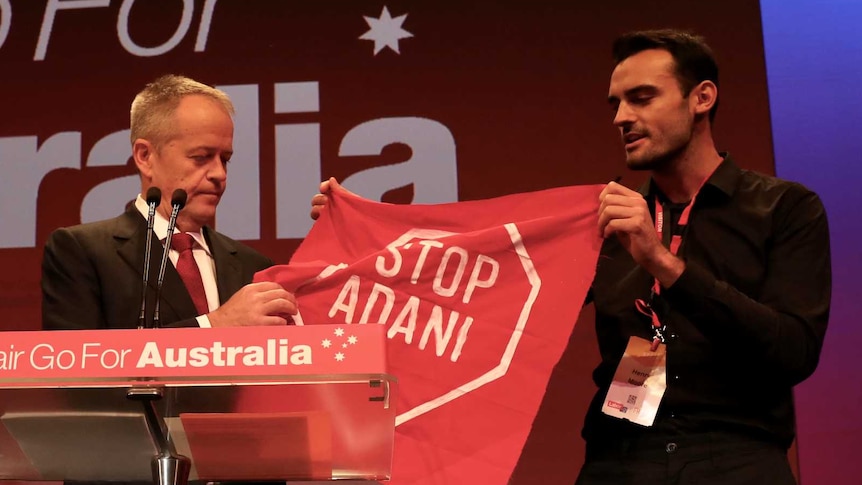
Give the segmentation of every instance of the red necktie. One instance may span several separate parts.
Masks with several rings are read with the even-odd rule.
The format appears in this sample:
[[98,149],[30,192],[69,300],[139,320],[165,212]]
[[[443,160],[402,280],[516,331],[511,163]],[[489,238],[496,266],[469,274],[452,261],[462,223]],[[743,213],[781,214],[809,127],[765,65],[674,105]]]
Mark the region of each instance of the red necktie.
[[172,236],[171,245],[172,249],[178,251],[179,255],[176,265],[176,269],[184,283],[195,305],[198,314],[202,315],[208,313],[209,310],[205,291],[200,271],[195,260],[192,249],[195,243],[193,237],[187,233],[177,233]]

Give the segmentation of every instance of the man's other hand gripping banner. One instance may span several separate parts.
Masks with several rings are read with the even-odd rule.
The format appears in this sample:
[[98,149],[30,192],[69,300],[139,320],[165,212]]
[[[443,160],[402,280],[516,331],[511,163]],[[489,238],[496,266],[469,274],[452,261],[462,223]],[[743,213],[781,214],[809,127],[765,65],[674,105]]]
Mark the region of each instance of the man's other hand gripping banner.
[[559,188],[492,199],[430,206],[384,204],[363,199],[336,186],[329,197],[329,203],[289,263],[257,273],[256,281],[275,280],[297,295],[300,313],[295,319],[297,324],[378,324],[387,326],[389,372],[398,379],[396,434],[392,479],[393,484],[505,484],[513,471],[540,404],[553,367],[561,357],[593,278],[601,240],[597,225],[598,198],[602,185]]

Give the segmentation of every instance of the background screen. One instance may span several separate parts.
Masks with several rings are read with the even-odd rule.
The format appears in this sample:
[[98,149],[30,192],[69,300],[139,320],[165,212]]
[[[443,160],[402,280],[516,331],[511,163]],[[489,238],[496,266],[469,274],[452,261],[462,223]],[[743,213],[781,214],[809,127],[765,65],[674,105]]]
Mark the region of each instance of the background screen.
[[[180,73],[227,90],[236,105],[235,155],[230,163],[228,190],[220,206],[216,228],[285,264],[310,227],[307,208],[320,180],[334,175],[350,189],[371,199],[402,203],[432,203],[478,199],[565,185],[604,183],[620,175],[628,187],[638,187],[645,175],[626,171],[621,144],[606,100],[613,38],[628,30],[667,27],[690,29],[708,38],[721,66],[721,106],[714,127],[718,148],[730,151],[740,166],[802,182],[822,195],[830,217],[835,281],[832,318],[819,371],[797,390],[801,473],[805,485],[840,483],[862,474],[862,463],[850,455],[862,448],[862,381],[853,357],[862,343],[858,324],[860,256],[858,248],[860,192],[852,178],[860,174],[860,40],[856,31],[862,8],[851,1],[728,0],[695,6],[688,0],[619,0],[615,2],[371,0],[334,1],[158,0],[0,0],[0,269],[0,329],[27,330],[40,328],[40,262],[44,241],[54,228],[115,216],[141,189],[129,157],[128,112],[132,98],[146,83],[165,73]],[[586,309],[554,374],[512,483],[573,483],[583,457],[580,426],[594,388],[589,375],[598,360],[591,309]]]

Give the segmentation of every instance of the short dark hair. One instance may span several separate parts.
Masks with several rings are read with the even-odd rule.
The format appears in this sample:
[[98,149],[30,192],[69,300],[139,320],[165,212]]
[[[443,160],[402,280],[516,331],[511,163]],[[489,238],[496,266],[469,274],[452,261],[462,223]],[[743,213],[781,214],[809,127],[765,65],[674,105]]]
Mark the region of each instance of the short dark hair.
[[[687,96],[696,85],[706,80],[711,81],[718,87],[718,67],[711,49],[706,43],[703,37],[687,32],[671,29],[640,31],[623,34],[614,41],[612,49],[613,57],[617,65],[629,57],[645,50],[658,49],[668,51],[672,56],[675,63],[675,73],[683,94]],[[718,106],[718,98],[709,113],[710,122],[714,119]]]

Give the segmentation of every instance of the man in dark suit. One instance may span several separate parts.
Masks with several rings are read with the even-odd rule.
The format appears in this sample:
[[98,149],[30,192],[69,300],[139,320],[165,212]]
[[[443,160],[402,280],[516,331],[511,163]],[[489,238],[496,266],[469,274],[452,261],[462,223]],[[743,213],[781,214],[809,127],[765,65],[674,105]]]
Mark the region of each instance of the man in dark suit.
[[121,216],[112,219],[60,229],[53,232],[46,243],[42,267],[42,320],[44,329],[135,328],[138,324],[146,237],[152,238],[151,264],[147,292],[149,320],[155,304],[157,275],[171,212],[171,196],[176,189],[184,189],[188,193],[187,203],[177,216],[175,241],[187,239],[199,277],[195,276],[197,283],[189,283],[174,267],[181,257],[179,251],[172,249],[170,255],[173,265],[167,265],[161,297],[160,320],[164,326],[190,326],[213,327],[255,325],[284,325],[287,316],[296,313],[295,297],[276,283],[251,283],[254,273],[273,264],[270,259],[250,248],[212,229],[217,206],[226,187],[228,162],[232,155],[233,123],[233,104],[224,92],[182,76],[166,75],[149,84],[136,97],[131,108],[131,133],[132,155],[141,177],[141,194],[146,194],[150,187],[158,187],[163,195],[157,211],[153,233],[147,235],[147,204],[140,194]]

